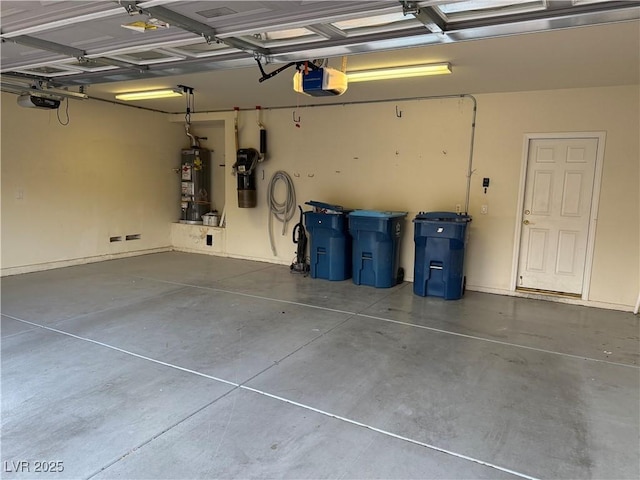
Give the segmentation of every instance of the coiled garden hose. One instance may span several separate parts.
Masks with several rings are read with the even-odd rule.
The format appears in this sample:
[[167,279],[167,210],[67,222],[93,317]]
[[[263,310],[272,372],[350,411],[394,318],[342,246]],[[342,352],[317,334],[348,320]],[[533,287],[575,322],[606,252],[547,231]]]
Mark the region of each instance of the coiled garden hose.
[[[296,211],[296,202],[295,189],[291,178],[285,171],[276,171],[273,175],[270,181],[267,195],[267,199],[269,207],[269,237],[273,255],[277,256],[276,250],[273,237],[273,228],[272,221],[274,216],[278,221],[283,222],[282,235],[285,235],[288,223],[293,217]],[[285,192],[285,198],[283,202],[278,202],[275,197],[276,186],[279,181],[284,182]]]

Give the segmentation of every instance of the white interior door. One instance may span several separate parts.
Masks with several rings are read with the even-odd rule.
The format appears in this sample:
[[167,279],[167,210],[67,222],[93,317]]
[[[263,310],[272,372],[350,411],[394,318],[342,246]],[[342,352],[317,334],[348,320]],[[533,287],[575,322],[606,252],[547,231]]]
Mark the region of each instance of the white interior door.
[[564,138],[560,139],[531,139],[529,144],[519,253],[517,287],[581,295],[584,281],[587,246],[598,144],[598,138]]

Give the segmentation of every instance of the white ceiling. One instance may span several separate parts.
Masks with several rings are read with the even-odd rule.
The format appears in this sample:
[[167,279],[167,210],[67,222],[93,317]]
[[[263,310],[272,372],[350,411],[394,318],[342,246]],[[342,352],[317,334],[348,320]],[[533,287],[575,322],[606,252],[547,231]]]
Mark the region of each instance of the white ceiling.
[[[207,9],[234,8],[239,13],[229,17],[211,17],[203,28],[214,28],[222,43],[207,47],[202,38],[186,30],[171,27],[154,36],[125,29],[119,25],[141,16],[130,17],[118,2],[2,2],[2,80],[17,82],[31,82],[36,78],[77,90],[83,84],[89,96],[114,102],[115,93],[181,85],[194,87],[196,111],[229,110],[235,106],[243,108],[286,106],[422,96],[640,84],[640,7],[637,2],[594,2],[587,0],[568,2],[515,2],[518,8],[543,5],[546,13],[563,5],[592,7],[585,15],[561,15],[546,20],[520,13],[487,14],[488,10],[468,8],[492,4],[502,9],[515,7],[492,0],[452,3],[440,1],[418,2],[419,11],[434,16],[435,9],[459,8],[466,16],[456,23],[451,12],[435,26],[418,21],[419,15],[403,14],[402,2],[320,2],[316,1],[268,2],[178,2],[151,0],[137,5],[163,6],[191,17]],[[347,56],[347,70],[384,66],[447,61],[453,66],[452,75],[351,84],[345,94],[339,97],[312,98],[295,93],[292,88],[293,67],[260,84],[261,75],[252,50],[230,43],[247,41],[256,32],[268,31],[256,45],[268,72],[288,61],[329,57],[329,65],[340,69],[342,56]],[[372,29],[360,29],[336,40],[328,34],[310,45],[305,39],[309,32],[284,43],[272,38],[282,31],[302,28],[308,22],[324,32],[339,20],[361,20],[375,13],[393,13],[403,21]],[[131,62],[131,53],[148,55],[150,40],[155,46],[152,52],[176,52],[181,44],[198,44],[222,54],[202,59],[184,58],[138,69],[104,64],[90,66],[112,69],[94,73],[79,69],[90,60]],[[184,112],[184,98],[130,102],[137,106],[169,112]],[[47,75],[45,69],[74,68],[73,74]],[[83,52],[81,63],[74,57],[76,50]],[[592,9],[607,6],[604,14]],[[34,70],[45,68],[35,77]],[[96,15],[105,17],[88,21]]]
[[[260,73],[257,67],[208,72],[149,80],[140,80],[92,85],[87,89],[91,96],[112,100],[117,92],[142,90],[153,87],[169,87],[181,84],[194,87],[197,111],[229,110],[236,106],[243,108],[305,105],[310,104],[359,101],[390,98],[457,94],[462,93],[485,93],[640,84],[640,22],[628,22],[623,24],[577,28],[566,30],[506,37],[359,55],[348,57],[348,64],[362,68],[390,63],[414,63],[418,60],[428,62],[451,61],[453,73],[449,75],[381,81],[352,84],[343,96],[318,98],[300,95],[292,90],[293,70],[288,70],[269,80],[259,84]],[[133,102],[137,105],[172,112],[182,112],[186,105],[182,98]],[[330,60],[330,65],[340,66],[340,58]]]

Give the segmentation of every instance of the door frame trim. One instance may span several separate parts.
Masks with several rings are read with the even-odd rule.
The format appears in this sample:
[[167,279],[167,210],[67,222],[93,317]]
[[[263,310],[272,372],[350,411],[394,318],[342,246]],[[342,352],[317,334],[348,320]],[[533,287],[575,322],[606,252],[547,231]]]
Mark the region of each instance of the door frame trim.
[[573,139],[583,139],[594,138],[598,140],[594,172],[594,176],[586,250],[581,300],[589,300],[591,275],[595,243],[595,237],[602,177],[606,135],[606,131],[599,132],[574,132],[552,133],[532,133],[524,135],[519,189],[517,207],[515,218],[514,246],[512,264],[512,272],[510,286],[510,291],[515,292],[517,288],[517,280],[522,230],[524,200],[528,163],[528,154],[531,141],[542,139],[552,140]]

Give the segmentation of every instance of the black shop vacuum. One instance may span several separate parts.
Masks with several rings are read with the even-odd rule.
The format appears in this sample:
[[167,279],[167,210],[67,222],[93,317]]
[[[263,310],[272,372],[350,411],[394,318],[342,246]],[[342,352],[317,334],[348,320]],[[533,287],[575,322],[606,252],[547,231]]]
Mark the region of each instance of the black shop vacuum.
[[300,213],[300,221],[294,226],[292,234],[293,239],[293,243],[297,245],[296,256],[295,261],[291,264],[290,269],[291,273],[301,273],[306,276],[310,270],[310,266],[307,261],[306,250],[308,240],[305,228],[303,224],[303,211],[301,206],[298,206]]

